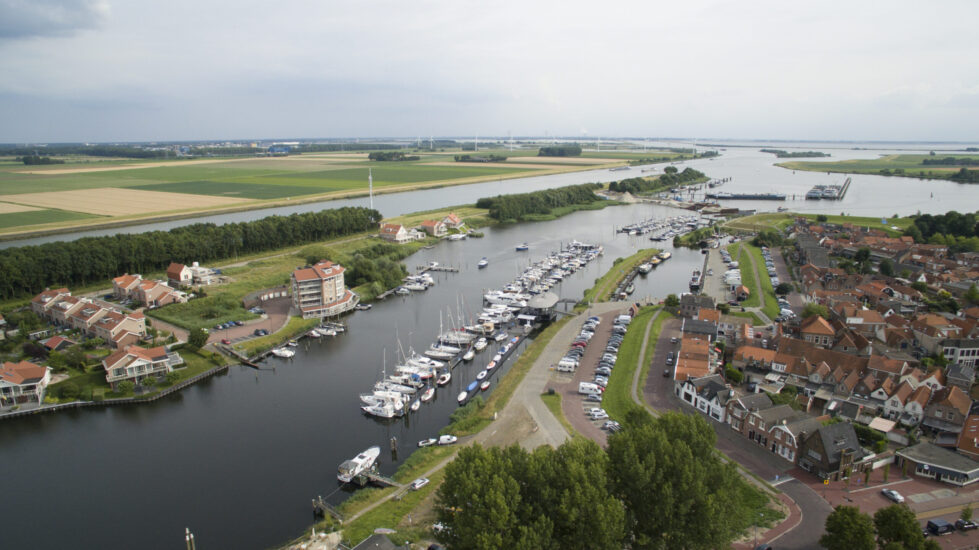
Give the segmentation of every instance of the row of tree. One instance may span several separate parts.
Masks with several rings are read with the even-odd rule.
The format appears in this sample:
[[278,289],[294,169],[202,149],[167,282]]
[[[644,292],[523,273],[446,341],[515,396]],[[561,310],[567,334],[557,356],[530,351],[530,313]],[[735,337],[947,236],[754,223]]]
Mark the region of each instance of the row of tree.
[[832,155],[823,152],[815,151],[801,151],[789,152],[784,150],[774,149],[766,149],[768,148],[759,150],[763,152],[774,154],[779,158],[811,158],[828,157]]
[[940,159],[934,158],[927,158],[922,160],[921,165],[927,165],[959,166],[979,166],[979,159],[968,157],[945,157]]
[[640,177],[631,178],[609,183],[609,190],[616,192],[628,192],[634,194],[646,193],[660,189],[670,188],[706,178],[705,174],[695,169],[688,167],[679,173],[675,166],[669,166],[664,169],[664,174],[652,179]]
[[979,219],[975,213],[967,213],[963,214],[956,211],[950,211],[944,214],[924,214],[915,216],[913,223],[904,233],[913,237],[916,242],[927,242],[934,234],[951,235],[957,237],[979,237]]
[[162,231],[83,238],[75,241],[46,243],[41,245],[9,248],[0,251],[0,298],[4,299],[37,293],[47,287],[84,285],[127,273],[143,273],[165,269],[170,262],[189,263],[193,261],[206,262],[328,239],[376,228],[381,215],[378,211],[361,207],[345,207],[314,212],[268,217],[253,221],[221,225],[209,224],[195,224]]
[[410,161],[419,160],[420,156],[407,156],[404,152],[396,151],[375,151],[369,153],[368,158],[372,161]]
[[43,165],[64,164],[66,161],[59,159],[55,159],[49,156],[27,155],[19,159],[26,165]]
[[580,156],[582,152],[582,148],[578,145],[553,145],[549,146],[541,147],[538,152],[538,156],[565,157]]
[[962,168],[948,179],[961,183],[979,183],[979,170],[969,170],[965,168]]
[[489,217],[501,221],[509,220],[518,221],[532,214],[549,214],[555,208],[574,205],[588,204],[603,200],[593,192],[603,186],[597,183],[588,183],[538,191],[529,193],[505,195],[481,198],[476,202],[476,207],[489,209]]
[[23,147],[11,145],[0,145],[0,155],[31,156],[38,155],[39,149],[46,155],[80,155],[100,157],[145,158],[165,158],[169,152],[162,150],[151,150],[141,147],[122,145],[96,145],[74,144],[50,144],[42,148],[34,147]]
[[505,162],[508,158],[505,156],[492,154],[486,155],[475,155],[464,154],[460,155],[455,155],[453,159],[457,162]]
[[529,453],[518,446],[485,449],[477,445],[460,450],[456,459],[446,467],[444,480],[437,493],[436,515],[445,528],[437,536],[452,549],[493,549],[500,548],[560,550],[591,549],[723,549],[758,518],[758,494],[742,480],[732,462],[722,463],[714,449],[715,434],[703,417],[669,413],[655,419],[643,410],[633,409],[623,423],[623,430],[610,436],[606,451],[590,440],[576,438],[556,449],[544,446]]
[[827,518],[825,525],[826,532],[819,540],[820,545],[828,550],[937,550],[942,547],[934,540],[926,539],[917,521],[915,514],[907,505],[895,504],[878,510],[872,517],[854,506],[838,506]]

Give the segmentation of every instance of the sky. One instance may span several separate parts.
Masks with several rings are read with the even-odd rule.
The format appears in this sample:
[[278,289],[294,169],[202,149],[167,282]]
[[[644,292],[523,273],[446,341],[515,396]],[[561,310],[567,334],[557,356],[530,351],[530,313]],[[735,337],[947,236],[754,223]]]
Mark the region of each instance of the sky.
[[737,139],[936,141],[978,141],[979,135],[979,40],[975,39],[979,2],[950,0],[941,3],[824,1],[806,4],[780,1],[561,1],[513,2],[346,0],[299,1],[210,0],[153,2],[130,0],[0,0],[0,142],[88,142],[369,137],[485,136],[662,137]]

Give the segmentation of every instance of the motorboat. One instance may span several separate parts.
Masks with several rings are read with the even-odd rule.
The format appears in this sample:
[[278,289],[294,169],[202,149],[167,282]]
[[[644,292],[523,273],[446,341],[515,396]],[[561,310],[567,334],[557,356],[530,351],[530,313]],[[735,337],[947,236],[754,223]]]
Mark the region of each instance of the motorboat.
[[487,267],[489,262],[487,258],[483,257],[477,264],[477,267],[480,269]]
[[439,437],[438,444],[441,445],[448,445],[456,443],[458,440],[457,436],[447,434]]
[[525,251],[529,250],[529,244],[525,242],[521,244],[516,246],[516,251]]
[[477,381],[473,381],[466,388],[468,392],[471,392],[475,390],[478,386],[479,382]]
[[373,446],[352,458],[341,463],[338,469],[338,480],[345,483],[349,482],[359,475],[370,470],[375,464],[380,454],[381,450],[379,446]]
[[415,282],[410,282],[412,283],[407,283],[402,287],[410,291],[423,291],[428,289],[428,286],[424,284]]
[[507,338],[507,334],[505,331],[501,331],[494,336],[494,340],[497,342],[501,342]]
[[295,351],[287,348],[274,348],[271,353],[277,357],[282,358],[291,358],[295,355]]
[[660,260],[664,260],[664,261],[669,259],[673,256],[672,255],[669,251],[664,251],[660,253],[659,252],[658,256]]
[[366,311],[371,309],[373,304],[369,304],[359,303],[354,307],[355,310],[360,311]]
[[289,341],[286,345],[290,347],[297,347],[298,345],[298,343],[294,341]]
[[426,402],[431,401],[435,394],[435,387],[428,387],[423,393],[421,397],[421,401]]
[[479,352],[486,348],[487,344],[487,341],[485,337],[481,337],[475,342],[474,347],[475,351]]
[[482,380],[487,377],[488,371],[484,369],[485,370],[480,371],[476,376],[477,380]]
[[470,348],[463,356],[463,360],[467,361],[471,361],[474,357],[475,353],[474,349]]
[[320,332],[315,329],[313,329],[308,332],[308,336],[312,338],[318,338],[322,336]]
[[412,412],[417,412],[420,408],[421,402],[418,398],[411,403],[410,407],[409,407]]
[[489,370],[491,370],[497,366],[497,362],[495,361],[491,361],[487,364],[486,368],[487,372]]
[[652,263],[647,262],[642,264],[637,268],[637,269],[639,273],[644,275],[649,273],[652,271],[653,267]]
[[463,391],[457,396],[457,400],[460,404],[466,400],[468,394],[467,391]]
[[418,447],[426,447],[430,446],[435,445],[438,443],[438,439],[434,438],[428,438],[418,442]]
[[494,355],[493,360],[495,362],[500,362],[502,358],[502,354],[498,353],[499,354]]
[[332,337],[337,335],[337,330],[333,328],[324,328],[326,329],[321,329],[322,331],[321,335],[325,336],[329,336]]
[[411,292],[410,290],[404,287],[399,287],[395,292],[395,294],[404,296],[410,294]]
[[484,380],[480,386],[480,391],[484,391],[488,390],[491,384],[492,383],[488,380]]
[[448,371],[438,377],[437,382],[437,386],[444,386],[449,383],[451,379],[451,375]]

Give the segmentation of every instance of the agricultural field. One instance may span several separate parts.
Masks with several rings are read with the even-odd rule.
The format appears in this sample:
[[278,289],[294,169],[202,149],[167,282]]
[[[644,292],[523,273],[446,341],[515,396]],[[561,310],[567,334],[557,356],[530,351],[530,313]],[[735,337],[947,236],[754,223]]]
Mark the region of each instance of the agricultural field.
[[485,154],[500,154],[522,160],[513,164],[453,163],[450,156],[462,152],[419,153],[420,160],[403,162],[369,162],[366,153],[316,153],[286,157],[135,161],[66,159],[66,164],[31,166],[10,162],[0,163],[0,232],[11,233],[41,229],[98,225],[120,219],[129,221],[197,212],[266,207],[297,199],[307,201],[340,197],[349,192],[366,192],[368,168],[372,171],[375,192],[431,185],[449,185],[592,168],[603,161],[596,159],[585,160],[583,164],[538,162],[535,150],[488,150]]
[[940,154],[933,156],[926,154],[897,154],[884,156],[876,159],[863,159],[827,162],[811,161],[791,161],[776,164],[785,169],[825,172],[881,175],[882,171],[887,171],[886,175],[943,179],[959,171],[963,167],[958,165],[925,165],[921,163],[927,159],[940,159],[951,157],[979,162],[979,155],[961,154]]

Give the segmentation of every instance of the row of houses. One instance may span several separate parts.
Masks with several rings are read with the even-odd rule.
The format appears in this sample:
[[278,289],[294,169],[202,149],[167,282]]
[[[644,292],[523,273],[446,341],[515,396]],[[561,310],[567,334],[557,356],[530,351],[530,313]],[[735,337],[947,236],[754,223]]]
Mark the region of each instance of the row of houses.
[[174,303],[183,303],[187,301],[187,295],[162,281],[145,280],[138,274],[125,274],[113,279],[113,296],[120,301],[127,300],[153,308],[160,307]]
[[418,227],[408,228],[400,224],[385,223],[380,225],[380,238],[391,242],[400,243],[423,239],[427,236],[440,237],[447,235],[450,229],[465,231],[465,222],[453,212],[440,220],[423,220]]
[[146,336],[146,321],[142,312],[125,312],[108,304],[99,302],[88,298],[73,297],[67,288],[45,290],[34,297],[31,302],[31,310],[41,318],[57,327],[77,329],[90,338],[101,338],[109,347],[118,348],[137,343]]

